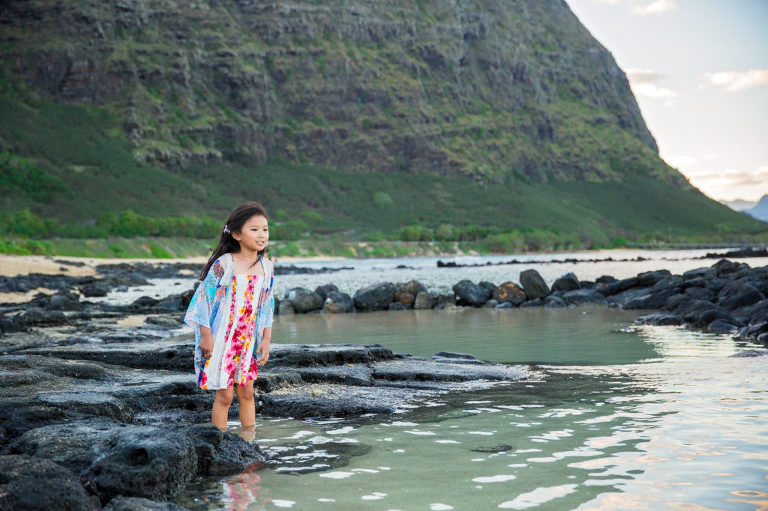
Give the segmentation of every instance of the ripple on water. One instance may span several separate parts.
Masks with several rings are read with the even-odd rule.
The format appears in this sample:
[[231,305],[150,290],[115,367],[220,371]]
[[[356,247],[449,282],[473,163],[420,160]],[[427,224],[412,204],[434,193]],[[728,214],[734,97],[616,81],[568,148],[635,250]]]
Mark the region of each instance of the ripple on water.
[[515,509],[520,510],[538,506],[542,504],[567,495],[576,491],[577,484],[567,484],[555,486],[538,488],[530,492],[522,494],[510,501],[501,502],[498,507],[502,509]]

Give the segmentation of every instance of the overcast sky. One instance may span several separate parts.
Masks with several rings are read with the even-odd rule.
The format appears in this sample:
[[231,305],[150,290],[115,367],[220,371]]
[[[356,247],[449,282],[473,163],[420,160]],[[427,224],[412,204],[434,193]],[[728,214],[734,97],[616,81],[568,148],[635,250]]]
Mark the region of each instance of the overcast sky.
[[567,0],[569,6],[595,38],[611,52],[619,65],[627,74],[647,124],[659,145],[661,157],[688,177],[694,185],[712,198],[730,200],[738,198],[756,200],[768,193],[768,0]]

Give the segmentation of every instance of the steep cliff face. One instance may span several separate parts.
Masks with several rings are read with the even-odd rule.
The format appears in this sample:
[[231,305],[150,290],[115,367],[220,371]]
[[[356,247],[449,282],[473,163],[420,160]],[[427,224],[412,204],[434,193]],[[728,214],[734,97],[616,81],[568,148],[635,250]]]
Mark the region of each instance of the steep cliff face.
[[403,171],[451,176],[464,175],[483,182],[570,180],[590,181],[623,180],[627,174],[646,175],[686,188],[688,181],[658,158],[656,143],[646,127],[625,76],[608,51],[590,36],[563,0],[421,0],[293,1],[219,0],[197,1],[123,0],[7,1],[0,12],[0,54],[6,69],[55,101],[97,105],[118,119],[133,145],[135,158],[182,173],[191,164],[232,159],[256,164],[278,158],[358,172]]

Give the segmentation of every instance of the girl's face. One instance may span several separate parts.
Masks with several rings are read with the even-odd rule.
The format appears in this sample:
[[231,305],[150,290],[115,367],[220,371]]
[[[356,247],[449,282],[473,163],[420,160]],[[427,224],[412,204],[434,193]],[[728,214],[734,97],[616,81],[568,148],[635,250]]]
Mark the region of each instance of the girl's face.
[[267,245],[269,237],[268,222],[266,218],[262,215],[255,215],[246,221],[240,232],[233,232],[232,235],[240,244],[242,249],[250,250],[255,252],[263,250]]

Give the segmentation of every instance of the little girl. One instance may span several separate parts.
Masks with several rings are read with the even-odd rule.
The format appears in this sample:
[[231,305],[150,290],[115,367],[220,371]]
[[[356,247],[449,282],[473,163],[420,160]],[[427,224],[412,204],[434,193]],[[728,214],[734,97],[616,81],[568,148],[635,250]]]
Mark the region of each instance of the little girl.
[[238,397],[240,421],[244,431],[255,428],[255,409],[253,385],[260,365],[264,365],[269,357],[274,307],[273,289],[274,274],[272,262],[264,256],[269,236],[267,214],[262,205],[256,202],[242,203],[229,215],[217,246],[200,275],[201,282],[191,300],[184,318],[185,323],[195,330],[195,352],[194,356],[197,385],[203,389],[216,390],[211,422],[222,430],[226,430],[229,408],[235,391]]

